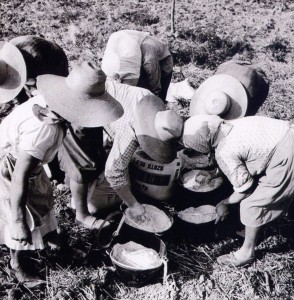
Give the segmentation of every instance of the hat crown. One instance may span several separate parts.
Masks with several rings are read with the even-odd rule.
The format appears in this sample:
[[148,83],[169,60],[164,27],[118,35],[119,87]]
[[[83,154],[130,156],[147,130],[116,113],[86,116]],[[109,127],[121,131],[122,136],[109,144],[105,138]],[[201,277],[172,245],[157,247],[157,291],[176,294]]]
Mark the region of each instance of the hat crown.
[[105,92],[105,88],[106,76],[102,69],[98,67],[94,67],[91,63],[87,62],[83,62],[83,63],[73,68],[73,69],[67,77],[66,82],[69,88],[80,93],[86,94],[92,97],[101,96]]
[[163,142],[168,142],[177,139],[181,136],[183,127],[183,119],[175,112],[171,110],[167,110],[165,111],[161,111],[157,112],[155,119],[155,127],[159,137]]
[[220,115],[224,113],[229,109],[231,102],[230,96],[224,92],[222,91],[213,91],[207,95],[207,99],[206,99],[204,107],[206,112],[209,114],[214,115]]

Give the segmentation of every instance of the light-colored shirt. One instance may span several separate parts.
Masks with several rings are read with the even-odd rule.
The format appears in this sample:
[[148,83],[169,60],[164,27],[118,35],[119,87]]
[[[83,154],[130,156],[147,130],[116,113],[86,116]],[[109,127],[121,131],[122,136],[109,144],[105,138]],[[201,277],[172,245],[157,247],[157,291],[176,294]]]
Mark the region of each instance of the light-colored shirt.
[[4,119],[0,125],[0,154],[6,154],[10,153],[16,159],[20,148],[32,156],[40,160],[42,164],[50,162],[56,154],[62,142],[64,135],[64,130],[62,125],[58,124],[47,124],[39,120],[33,113],[32,108],[34,104],[38,104],[41,106],[46,107],[46,103],[41,94],[30,99],[24,103],[18,106]]
[[243,192],[249,189],[253,183],[253,176],[260,175],[266,170],[267,165],[271,158],[278,144],[285,135],[289,127],[289,123],[286,121],[279,120],[258,116],[254,116],[234,120],[229,122],[233,126],[229,133],[221,140],[215,150],[215,158],[220,168],[228,178],[232,184],[236,192]]
[[142,58],[142,53],[140,48],[143,41],[148,35],[148,32],[143,32],[132,30],[120,30],[122,31],[115,32],[111,34],[107,43],[102,61],[101,67],[104,72],[108,77],[112,77],[117,73],[121,79],[138,79],[140,75],[140,71]]
[[113,144],[106,163],[105,175],[110,184],[114,188],[119,188],[128,184],[128,167],[134,153],[139,146],[134,129],[134,116],[136,104],[146,95],[152,95],[152,93],[145,89],[118,83],[111,80],[106,81],[106,89],[108,93],[121,103],[124,109],[124,114],[121,118],[105,127],[105,129],[113,140]]

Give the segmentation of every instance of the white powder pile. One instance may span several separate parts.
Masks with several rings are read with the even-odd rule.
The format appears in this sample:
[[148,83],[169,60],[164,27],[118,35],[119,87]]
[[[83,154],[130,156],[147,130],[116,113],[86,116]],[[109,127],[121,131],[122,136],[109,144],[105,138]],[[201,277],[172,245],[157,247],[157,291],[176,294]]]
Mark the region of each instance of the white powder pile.
[[112,256],[115,261],[119,264],[126,267],[131,268],[143,270],[151,269],[159,267],[162,263],[159,254],[154,250],[150,248],[145,247],[142,245],[131,241],[124,244],[115,244],[112,251]]
[[196,224],[201,224],[209,222],[215,220],[217,215],[216,213],[216,209],[214,206],[210,205],[201,205],[203,206],[195,207],[191,207],[179,212],[178,214],[179,218],[180,218],[185,221]]
[[193,191],[202,192],[206,192],[211,191],[215,189],[221,185],[223,181],[223,178],[221,177],[212,178],[208,171],[206,176],[203,175],[204,171],[196,170],[192,170],[182,175],[182,178],[183,186],[188,189]]
[[143,204],[145,208],[146,212],[143,216],[137,217],[132,215],[132,211],[130,209],[126,209],[126,218],[125,222],[129,225],[145,231],[156,233],[163,232],[167,230],[171,227],[172,223],[169,217],[161,210],[156,207],[151,205]]

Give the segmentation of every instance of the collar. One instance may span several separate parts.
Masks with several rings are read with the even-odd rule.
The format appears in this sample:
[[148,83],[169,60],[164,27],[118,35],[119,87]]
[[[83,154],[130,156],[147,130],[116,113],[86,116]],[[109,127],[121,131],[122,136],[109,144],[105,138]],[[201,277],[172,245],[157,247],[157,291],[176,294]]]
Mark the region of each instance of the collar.
[[224,138],[229,134],[233,127],[234,126],[230,123],[227,123],[225,122],[220,125],[219,130],[213,142],[212,147],[215,149],[223,138]]

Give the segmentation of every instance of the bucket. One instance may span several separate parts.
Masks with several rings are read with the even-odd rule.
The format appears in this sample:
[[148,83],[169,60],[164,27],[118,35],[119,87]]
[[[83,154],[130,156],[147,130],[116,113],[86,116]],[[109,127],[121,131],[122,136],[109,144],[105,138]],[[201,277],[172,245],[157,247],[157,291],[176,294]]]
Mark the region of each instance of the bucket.
[[[215,210],[215,206],[206,204],[196,207],[191,207],[179,212],[177,212],[175,220],[176,220],[176,225],[178,233],[183,237],[188,237],[191,239],[202,240],[210,240],[216,238],[218,227],[219,226],[215,224],[215,220],[217,215]],[[201,216],[189,217],[189,210],[192,215],[194,210],[196,214],[200,212]],[[207,219],[206,214],[208,217]]]
[[139,149],[135,153],[130,164],[130,177],[133,190],[138,193],[151,198],[164,201],[169,199],[172,196],[175,184],[179,176],[181,165],[180,159],[177,157],[172,163],[168,164],[162,164],[155,161],[150,158],[143,150]]
[[143,232],[142,234],[130,237],[123,236],[119,236],[114,240],[113,246],[116,244],[117,243],[123,244],[132,241],[137,243],[145,247],[155,250],[158,254],[161,260],[161,264],[154,268],[144,269],[138,269],[134,267],[130,267],[120,263],[114,258],[113,253],[113,247],[111,249],[109,253],[110,258],[118,276],[121,282],[128,286],[135,287],[141,287],[159,278],[161,274],[164,282],[166,280],[167,272],[166,246],[162,240],[157,237],[150,235],[149,234],[147,238]]
[[[151,231],[136,224],[134,222],[128,215],[125,211],[127,210],[127,206],[123,205],[120,206],[120,210],[111,212],[104,220],[98,231],[97,237],[99,248],[103,249],[107,249],[113,242],[118,236],[122,236],[131,238],[135,238],[136,236],[140,236],[144,235],[147,239],[151,236],[159,236],[161,237],[165,235],[169,232],[171,227],[173,226],[174,220],[171,214],[167,211],[161,209],[166,216],[169,220],[169,226],[162,231]],[[105,233],[105,231],[103,228],[104,223],[108,221],[112,223],[118,223],[116,230],[113,231],[112,234],[107,233],[107,237],[102,236],[102,228]],[[104,241],[106,237],[107,242]],[[120,220],[118,219],[120,216]]]

